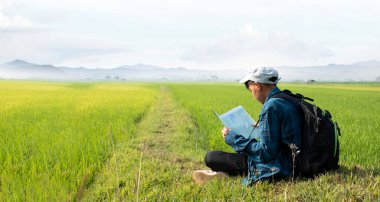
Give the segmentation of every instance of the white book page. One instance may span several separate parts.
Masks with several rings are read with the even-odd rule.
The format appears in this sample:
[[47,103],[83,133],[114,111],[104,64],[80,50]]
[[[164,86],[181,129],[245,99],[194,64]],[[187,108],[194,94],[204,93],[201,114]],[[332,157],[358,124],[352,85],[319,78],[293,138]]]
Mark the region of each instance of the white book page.
[[232,133],[240,135],[247,139],[254,136],[254,134],[253,133],[258,131],[258,129],[253,130],[254,128],[255,122],[246,111],[242,106],[238,106],[225,113],[221,115],[218,115],[215,113],[222,122],[224,126],[230,129],[230,133]]

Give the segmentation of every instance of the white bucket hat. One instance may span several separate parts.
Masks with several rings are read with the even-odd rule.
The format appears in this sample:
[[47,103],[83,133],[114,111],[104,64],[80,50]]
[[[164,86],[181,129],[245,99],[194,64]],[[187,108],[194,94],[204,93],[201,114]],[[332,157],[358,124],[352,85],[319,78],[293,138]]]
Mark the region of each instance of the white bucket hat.
[[271,67],[258,67],[260,68],[255,68],[250,70],[246,76],[239,81],[239,83],[244,83],[248,81],[252,81],[265,84],[277,84],[280,79],[281,79],[278,75],[278,71],[275,69]]

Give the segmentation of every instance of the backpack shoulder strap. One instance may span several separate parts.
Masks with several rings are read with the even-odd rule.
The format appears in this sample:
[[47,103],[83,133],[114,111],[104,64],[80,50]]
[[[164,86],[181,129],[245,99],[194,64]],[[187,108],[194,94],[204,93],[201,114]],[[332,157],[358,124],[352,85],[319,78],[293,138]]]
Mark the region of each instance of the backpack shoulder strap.
[[295,103],[299,104],[300,102],[305,100],[314,101],[314,100],[308,97],[303,96],[302,94],[297,94],[299,93],[294,94],[289,90],[285,89],[285,90],[279,92],[273,95],[272,98],[281,98],[289,101]]
[[287,90],[283,90],[285,91],[281,91],[273,95],[271,98],[280,98],[288,101],[298,105],[299,103],[302,99],[291,93],[291,91]]

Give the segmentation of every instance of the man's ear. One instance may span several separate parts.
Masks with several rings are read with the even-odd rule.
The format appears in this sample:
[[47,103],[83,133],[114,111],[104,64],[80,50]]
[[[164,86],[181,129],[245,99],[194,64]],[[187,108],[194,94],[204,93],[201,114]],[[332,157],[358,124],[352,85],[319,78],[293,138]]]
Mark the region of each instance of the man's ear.
[[263,89],[263,85],[260,83],[255,84],[257,85],[259,91]]

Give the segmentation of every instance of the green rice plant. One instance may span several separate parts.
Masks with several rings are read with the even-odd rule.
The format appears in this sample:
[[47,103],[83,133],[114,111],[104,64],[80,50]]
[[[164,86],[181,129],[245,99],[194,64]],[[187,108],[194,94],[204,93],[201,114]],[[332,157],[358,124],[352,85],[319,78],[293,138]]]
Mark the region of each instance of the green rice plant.
[[92,182],[94,176],[103,165],[113,150],[113,145],[118,142],[126,141],[134,136],[137,124],[154,100],[158,90],[144,85],[114,83],[110,84],[94,83],[65,83],[0,81],[0,87],[0,175],[0,200],[33,201],[72,200],[80,198],[84,188]]

